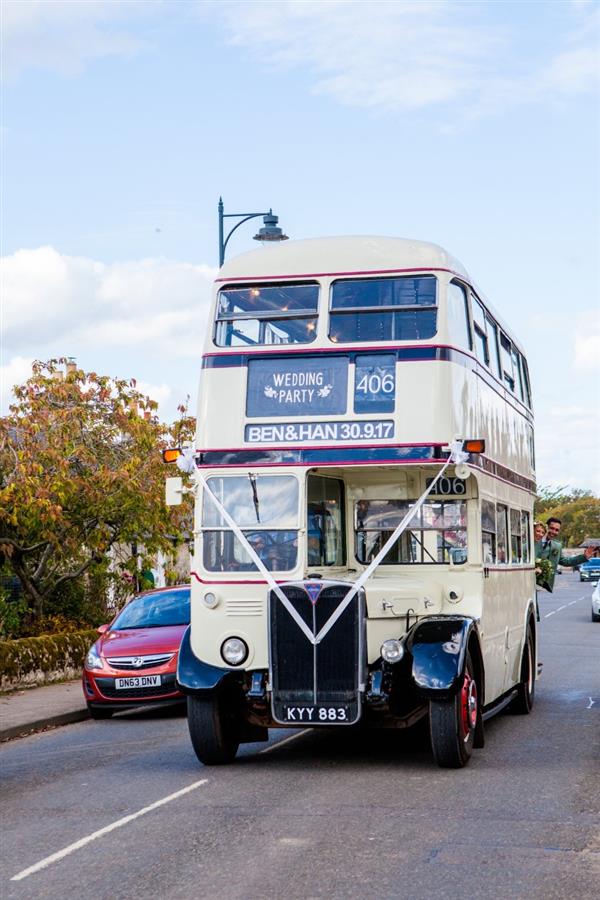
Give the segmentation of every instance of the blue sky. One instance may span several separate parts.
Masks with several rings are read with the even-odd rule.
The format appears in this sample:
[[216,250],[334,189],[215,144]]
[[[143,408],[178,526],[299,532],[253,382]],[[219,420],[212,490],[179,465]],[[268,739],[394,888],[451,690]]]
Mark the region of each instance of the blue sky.
[[[139,380],[169,417],[189,392],[194,403],[209,287],[217,261],[216,201],[222,193],[228,212],[273,208],[290,237],[375,233],[434,240],[459,258],[526,346],[532,372],[537,426],[538,475],[540,483],[600,489],[599,439],[600,353],[599,296],[599,4],[582,0],[558,2],[289,2],[52,2],[2,0],[3,97],[3,314],[2,367],[5,410],[11,383],[27,378],[31,359],[70,354],[85,368]],[[251,249],[252,223],[238,230],[228,253]]]

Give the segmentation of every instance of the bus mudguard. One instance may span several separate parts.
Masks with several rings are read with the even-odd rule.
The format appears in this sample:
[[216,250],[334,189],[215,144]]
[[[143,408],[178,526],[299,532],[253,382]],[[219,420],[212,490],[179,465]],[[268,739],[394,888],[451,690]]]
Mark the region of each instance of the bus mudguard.
[[462,683],[467,650],[473,631],[476,637],[477,656],[480,657],[479,638],[474,618],[460,616],[427,618],[417,623],[411,630],[406,642],[406,648],[412,656],[412,679],[419,692],[429,698],[450,696],[456,692]]
[[197,693],[211,691],[218,687],[224,680],[232,676],[232,670],[213,666],[198,659],[191,648],[190,637],[190,627],[189,625],[184,634],[180,647],[177,668],[177,682],[181,690],[185,693]]

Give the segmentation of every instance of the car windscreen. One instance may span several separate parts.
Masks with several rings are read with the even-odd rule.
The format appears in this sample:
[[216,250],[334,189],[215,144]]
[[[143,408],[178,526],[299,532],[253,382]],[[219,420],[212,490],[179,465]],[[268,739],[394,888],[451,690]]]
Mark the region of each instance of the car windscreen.
[[111,630],[118,630],[185,625],[190,623],[190,590],[179,590],[177,591],[166,591],[152,594],[140,595],[129,602],[114,621]]

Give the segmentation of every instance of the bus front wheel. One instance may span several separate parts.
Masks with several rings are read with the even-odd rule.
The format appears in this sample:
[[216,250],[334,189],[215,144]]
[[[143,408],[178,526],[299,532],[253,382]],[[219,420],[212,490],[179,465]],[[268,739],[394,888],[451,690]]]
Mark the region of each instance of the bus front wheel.
[[206,697],[189,695],[187,699],[187,714],[190,737],[194,750],[199,761],[206,765],[217,765],[229,763],[235,758],[240,742],[239,726],[235,710],[226,700],[226,695],[218,692]]
[[434,700],[430,702],[430,729],[431,743],[434,759],[441,768],[462,768],[468,763],[473,751],[475,732],[479,710],[479,703],[476,682],[473,675],[473,669],[470,657],[468,654],[461,688],[453,697],[443,700]]

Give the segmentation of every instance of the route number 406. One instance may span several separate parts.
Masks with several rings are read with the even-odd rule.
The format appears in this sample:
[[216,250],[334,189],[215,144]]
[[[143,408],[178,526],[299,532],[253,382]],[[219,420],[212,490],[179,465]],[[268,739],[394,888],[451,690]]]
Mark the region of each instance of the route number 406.
[[[437,483],[432,493],[437,496],[461,496],[466,494],[466,484],[464,480],[458,478],[442,477]],[[426,488],[430,485],[433,479],[426,479]]]
[[394,392],[394,374],[388,373],[381,375],[374,373],[369,374],[365,373],[359,380],[356,385],[356,392],[373,395],[381,393],[386,394],[390,394]]

